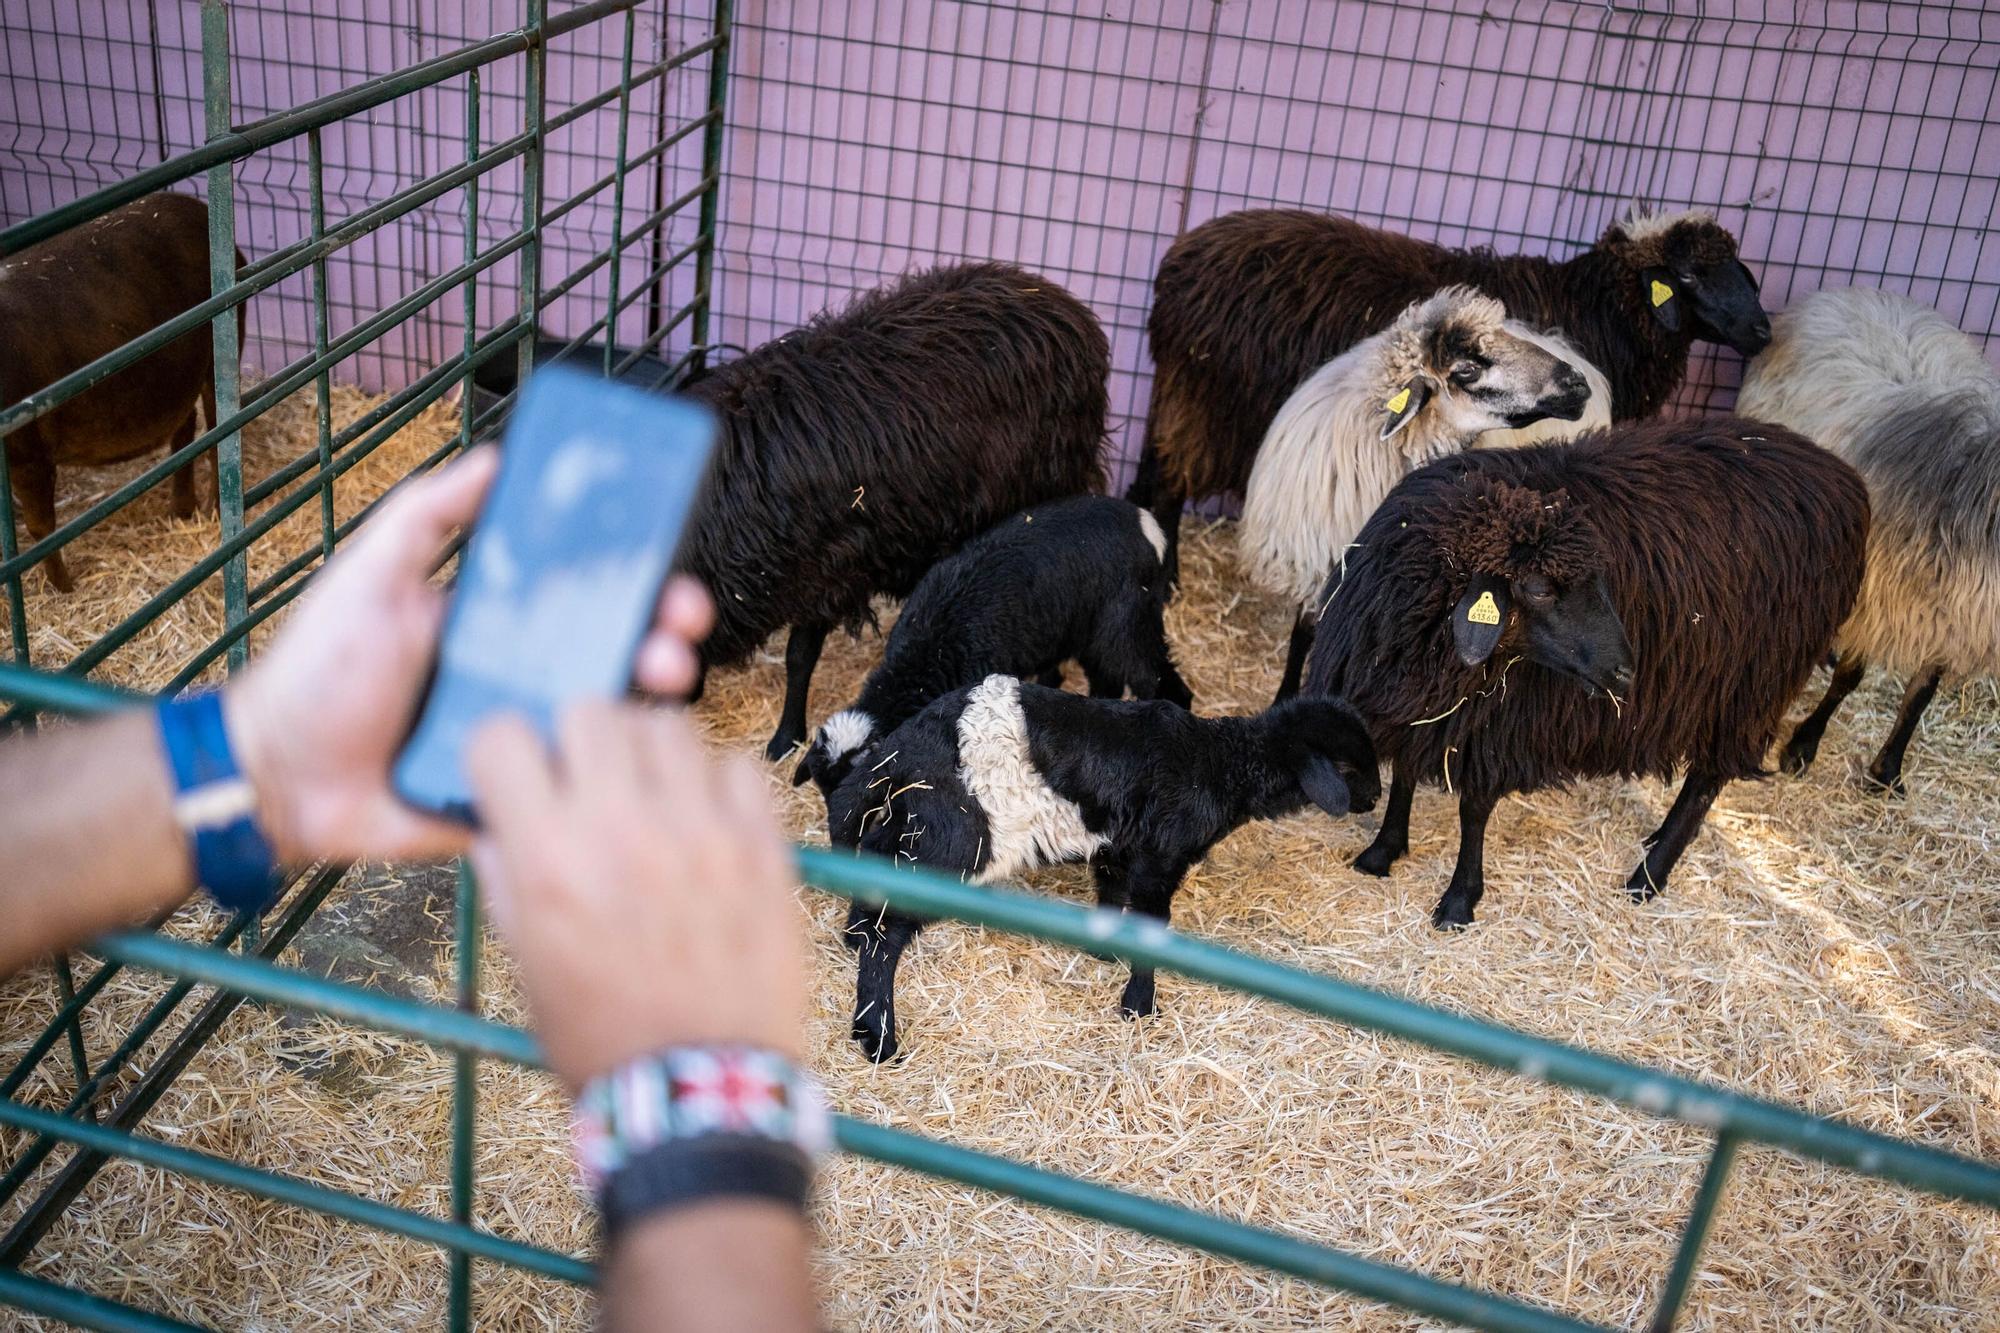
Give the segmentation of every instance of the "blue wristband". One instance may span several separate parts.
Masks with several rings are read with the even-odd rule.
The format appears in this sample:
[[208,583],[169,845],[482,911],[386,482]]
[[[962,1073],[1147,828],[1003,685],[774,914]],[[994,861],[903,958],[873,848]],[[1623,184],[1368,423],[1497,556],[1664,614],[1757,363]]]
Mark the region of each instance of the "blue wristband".
[[160,700],[155,713],[176,786],[174,818],[190,840],[197,880],[225,910],[262,912],[274,902],[282,882],[269,841],[255,821],[255,797],[230,748],[219,693],[204,691]]

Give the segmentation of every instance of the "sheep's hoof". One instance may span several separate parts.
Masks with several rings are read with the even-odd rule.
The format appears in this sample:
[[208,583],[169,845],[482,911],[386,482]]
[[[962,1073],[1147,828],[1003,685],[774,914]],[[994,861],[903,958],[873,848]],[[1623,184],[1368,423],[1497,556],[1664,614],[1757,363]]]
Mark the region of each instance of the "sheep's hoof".
[[1781,758],[1781,767],[1785,773],[1795,776],[1804,774],[1816,758],[1817,740],[1802,741],[1796,735],[1786,746]]
[[[42,568],[46,577],[56,592],[66,594],[74,592],[74,581],[68,570],[61,554],[57,553],[48,557],[43,563]],[[36,538],[30,533],[30,543]]]
[[1866,774],[1866,786],[1878,795],[1906,795],[1906,788],[1900,774],[1900,769],[1889,771],[1871,765]]
[[1437,930],[1451,932],[1463,931],[1475,921],[1472,905],[1462,899],[1448,895],[1434,908],[1433,925]]
[[852,1035],[861,1046],[864,1053],[871,1062],[881,1064],[895,1060],[900,1050],[894,1033],[884,1025],[878,1025],[867,1019],[857,1019],[852,1026]]
[[1121,1017],[1130,1020],[1145,1017],[1154,1013],[1156,1008],[1154,988],[1150,982],[1142,990],[1130,983],[1121,996],[1119,1008]]
[[1379,840],[1373,843],[1354,859],[1353,868],[1365,874],[1377,877],[1388,877],[1393,865],[1406,849],[1394,847]]
[[785,758],[804,740],[803,733],[796,733],[781,727],[772,737],[768,743],[765,752],[766,759],[774,762]]
[[1642,904],[1650,901],[1657,896],[1664,887],[1664,883],[1656,882],[1647,864],[1643,862],[1631,874],[1624,889],[1633,902]]

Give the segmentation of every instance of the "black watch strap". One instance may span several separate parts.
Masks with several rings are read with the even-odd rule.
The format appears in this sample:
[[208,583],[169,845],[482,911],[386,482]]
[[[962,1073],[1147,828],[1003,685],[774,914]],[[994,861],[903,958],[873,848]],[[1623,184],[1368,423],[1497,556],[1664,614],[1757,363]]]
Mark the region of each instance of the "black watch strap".
[[797,1145],[756,1134],[710,1133],[698,1137],[667,1139],[635,1154],[604,1178],[598,1194],[608,1240],[613,1239],[635,1222],[669,1209],[721,1198],[767,1199],[804,1211],[812,1176],[810,1157]]

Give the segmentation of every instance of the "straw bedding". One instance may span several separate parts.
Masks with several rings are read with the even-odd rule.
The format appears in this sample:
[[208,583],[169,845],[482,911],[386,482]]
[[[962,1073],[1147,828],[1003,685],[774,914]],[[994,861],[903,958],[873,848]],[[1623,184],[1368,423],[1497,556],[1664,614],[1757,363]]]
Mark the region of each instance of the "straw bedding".
[[[2000,1157],[2000,782],[2000,698],[1982,682],[1934,706],[1911,758],[1907,799],[1866,794],[1857,777],[1890,720],[1897,684],[1876,680],[1850,703],[1809,778],[1729,787],[1661,900],[1636,908],[1617,889],[1672,793],[1654,782],[1601,783],[1504,802],[1493,821],[1481,923],[1463,937],[1434,934],[1428,912],[1450,869],[1456,826],[1442,794],[1418,796],[1412,854],[1385,883],[1347,869],[1375,822],[1306,815],[1244,830],[1221,845],[1176,898],[1176,925],[1210,939],[1964,1153]],[[835,941],[840,905],[803,893],[816,981],[808,1046],[840,1109],[1289,1231],[1613,1324],[1643,1322],[1671,1256],[1708,1144],[1700,1133],[1166,975],[1158,1016],[1134,1025],[1114,1013],[1123,967],[959,925],[925,932],[898,977],[905,1063],[873,1069],[846,1038],[852,959]],[[854,1159],[824,1171],[819,1269],[835,1327],[1428,1327],[1428,1322],[1166,1245]],[[32,1271],[188,1318],[254,1328],[420,1327],[442,1315],[445,1265],[434,1249],[118,1163],[106,1169],[37,1252]],[[1743,1153],[1693,1287],[1688,1328],[2000,1328],[2000,1217],[1758,1149]],[[451,1060],[411,1043],[245,1005],[147,1120],[151,1134],[401,1205],[445,1212]],[[591,1223],[567,1171],[564,1104],[547,1078],[488,1064],[480,1080],[480,1220],[508,1234],[582,1253]],[[1287,617],[1237,577],[1227,525],[1191,528],[1168,630],[1202,711],[1254,710],[1274,688]],[[336,890],[304,964],[439,999],[451,973],[446,875],[374,868]],[[212,520],[172,521],[160,496],[84,545],[78,597],[33,604],[43,658],[71,653],[212,539]],[[717,673],[697,714],[717,745],[753,751],[775,722],[783,667],[769,649],[746,669]],[[589,1298],[561,1284],[476,1265],[481,1328],[582,1327]],[[417,422],[341,488],[348,513],[450,433],[442,408]],[[121,678],[145,682],[217,627],[212,594],[117,664]],[[0,989],[0,1053],[21,1048],[56,1004],[45,972]],[[92,1050],[106,1051],[161,988],[157,978],[121,976],[90,1014]],[[878,650],[872,640],[832,643],[815,685],[815,718],[846,702]],[[252,476],[314,440],[305,399],[251,437]],[[790,763],[772,766],[772,786],[795,836],[824,839],[823,807],[786,784]],[[488,1013],[523,1018],[502,956],[489,965]],[[1032,887],[1081,900],[1087,877],[1074,868],[1035,875]],[[317,530],[312,506],[295,534],[286,554]]]

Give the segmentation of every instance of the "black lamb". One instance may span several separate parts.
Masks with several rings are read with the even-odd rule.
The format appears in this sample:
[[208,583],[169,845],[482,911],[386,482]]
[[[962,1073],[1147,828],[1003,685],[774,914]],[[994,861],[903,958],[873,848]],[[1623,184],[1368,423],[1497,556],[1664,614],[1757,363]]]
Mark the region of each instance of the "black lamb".
[[1408,847],[1408,815],[1416,782],[1441,783],[1458,795],[1461,839],[1455,873],[1433,916],[1440,928],[1468,925],[1483,891],[1483,843],[1486,821],[1500,796],[1597,776],[1688,776],[1625,887],[1640,902],[1657,894],[1727,780],[1764,776],[1763,760],[1793,698],[1829,649],[1860,588],[1870,513],[1866,485],[1848,464],[1780,426],[1716,417],[1615,428],[1570,442],[1456,455],[1411,473],[1389,494],[1330,581],[1306,680],[1307,693],[1342,694],[1362,713],[1394,775],[1380,833],[1355,867],[1382,876]]
[[794,786],[810,778],[829,795],[882,736],[893,731],[935,698],[998,673],[1059,684],[1062,664],[1079,660],[1095,696],[1121,697],[1128,687],[1138,699],[1160,698],[1187,709],[1193,696],[1173,664],[1163,628],[1165,539],[1154,517],[1121,499],[1087,495],[1032,507],[1003,521],[930,570],[911,593],[887,639],[882,663],[869,674],[855,703],[826,719],[792,776]]
[[[1376,757],[1365,727],[1350,707],[1335,699],[1293,699],[1252,717],[1203,719],[1164,701],[1117,701],[1079,696],[997,675],[937,699],[880,743],[874,763],[857,767],[829,798],[831,842],[986,883],[1044,865],[1087,860],[1093,866],[1099,903],[1168,921],[1171,899],[1187,871],[1227,834],[1251,819],[1282,817],[1313,803],[1333,817],[1370,809],[1381,792]],[[871,1059],[884,1062],[896,1054],[893,980],[900,953],[924,924],[914,917],[856,905],[845,929],[859,955],[853,1033]],[[1124,1014],[1145,1015],[1155,1007],[1153,971],[1135,966],[1120,1003]]]
[[775,630],[790,626],[784,711],[766,753],[777,759],[805,737],[808,686],[825,637],[835,626],[865,624],[873,596],[906,597],[931,565],[1009,514],[1039,502],[1102,489],[1109,357],[1106,339],[1092,312],[1054,283],[1012,265],[983,262],[922,271],[694,379],[686,392],[715,409],[723,428],[708,483],[691,521],[677,566],[701,579],[715,598],[718,622],[702,649],[703,668],[741,661]]

